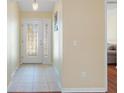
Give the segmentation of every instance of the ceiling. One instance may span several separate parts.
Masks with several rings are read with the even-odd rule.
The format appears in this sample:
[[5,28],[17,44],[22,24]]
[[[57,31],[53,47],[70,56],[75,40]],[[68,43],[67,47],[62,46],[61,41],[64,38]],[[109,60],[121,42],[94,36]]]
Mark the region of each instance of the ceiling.
[[[54,5],[57,0],[37,0],[39,7],[38,5],[38,10],[36,11],[41,12],[49,12],[53,10]],[[25,11],[30,12],[28,11],[33,11],[32,5],[33,1],[34,0],[18,0],[19,6],[21,10],[21,11]]]
[[[52,11],[55,3],[56,2],[59,0],[37,0],[37,1],[39,5],[38,10],[36,11],[41,12],[48,12]],[[17,0],[19,4],[19,6],[21,10],[21,11],[25,11],[30,12],[28,11],[33,11],[32,4],[33,0]],[[108,0],[106,1],[111,3],[112,2],[117,2],[117,0]]]

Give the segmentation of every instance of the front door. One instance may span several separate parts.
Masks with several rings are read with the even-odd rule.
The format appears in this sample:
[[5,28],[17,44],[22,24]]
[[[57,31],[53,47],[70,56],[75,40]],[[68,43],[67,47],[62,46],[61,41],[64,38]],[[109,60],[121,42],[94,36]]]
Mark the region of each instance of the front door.
[[39,63],[48,64],[52,64],[51,59],[51,39],[52,41],[51,34],[51,21],[48,19],[42,19],[44,20],[37,19],[33,19],[31,20],[26,20],[22,23],[21,38],[22,36],[21,41],[21,63]]
[[42,63],[43,61],[43,25],[42,21],[34,20],[25,20],[22,25],[22,39],[21,50],[22,48],[21,53],[21,57],[22,57],[21,59],[22,63]]

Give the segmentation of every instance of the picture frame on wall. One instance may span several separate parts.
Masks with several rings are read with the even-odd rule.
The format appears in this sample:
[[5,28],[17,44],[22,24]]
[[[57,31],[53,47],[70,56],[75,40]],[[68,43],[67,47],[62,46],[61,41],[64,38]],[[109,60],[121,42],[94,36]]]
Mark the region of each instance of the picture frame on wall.
[[60,30],[58,28],[58,12],[55,12],[54,19],[54,30],[56,31]]

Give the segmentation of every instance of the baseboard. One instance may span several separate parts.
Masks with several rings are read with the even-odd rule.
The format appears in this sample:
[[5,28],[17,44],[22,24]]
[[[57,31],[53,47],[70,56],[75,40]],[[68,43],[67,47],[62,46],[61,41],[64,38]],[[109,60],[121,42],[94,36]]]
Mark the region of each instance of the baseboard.
[[62,89],[61,80],[60,79],[60,75],[56,67],[54,65],[54,69],[57,76],[58,84],[60,88],[61,89]]
[[[62,88],[61,81],[59,82],[59,86],[61,89],[62,93],[64,93],[69,92],[67,93],[76,92],[74,93],[81,92],[85,92],[83,93],[88,92],[95,92],[93,93],[100,92],[107,92],[107,88]],[[60,80],[60,77],[59,79],[60,75],[56,67],[54,65],[54,69],[57,75],[58,80]]]
[[94,93],[99,92],[107,92],[107,89],[103,88],[62,88],[62,93],[64,93],[69,92],[69,93],[73,92],[77,93],[78,92],[85,92],[83,93],[88,92],[96,92]]
[[58,77],[59,77],[59,73],[56,67],[54,65],[54,69]]
[[15,70],[15,72],[14,70],[12,74],[11,75],[11,79],[8,85],[8,87],[11,85],[12,79],[14,76],[19,67],[18,65]]
[[19,67],[17,66],[15,70],[16,71],[12,71],[14,72],[11,74],[11,79],[12,79],[16,72]]

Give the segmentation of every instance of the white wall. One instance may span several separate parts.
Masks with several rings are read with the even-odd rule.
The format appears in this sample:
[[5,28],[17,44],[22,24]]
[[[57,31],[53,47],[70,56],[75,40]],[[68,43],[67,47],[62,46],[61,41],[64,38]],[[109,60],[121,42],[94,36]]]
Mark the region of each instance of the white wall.
[[117,4],[115,3],[111,3],[113,4],[107,4],[107,42],[109,43],[116,44],[117,42]]
[[17,2],[9,1],[8,0],[7,7],[7,79],[8,85],[11,79],[12,74],[13,74],[17,67],[18,65],[19,67],[19,50],[20,52],[19,47],[19,18],[20,20],[19,15],[19,9],[17,4],[15,3]]
[[[63,34],[62,29],[62,5],[61,0],[58,0],[58,2],[56,2],[53,13],[53,60],[54,66],[56,70],[59,77],[60,82],[61,82],[60,77],[61,79],[61,71],[62,57],[62,32]],[[57,11],[58,13],[58,26],[59,28],[57,32],[54,28],[54,16]]]

